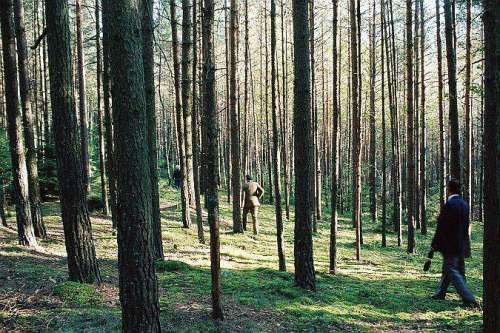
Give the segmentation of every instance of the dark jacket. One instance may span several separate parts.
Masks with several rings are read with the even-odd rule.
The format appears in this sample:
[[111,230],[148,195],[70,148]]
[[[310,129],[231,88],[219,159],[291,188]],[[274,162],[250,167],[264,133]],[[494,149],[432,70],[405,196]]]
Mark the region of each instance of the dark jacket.
[[438,222],[435,234],[432,243],[432,248],[446,256],[470,256],[470,251],[469,228],[470,224],[469,217],[469,205],[459,196],[454,196],[446,202],[446,204],[442,207],[441,212],[438,218]]

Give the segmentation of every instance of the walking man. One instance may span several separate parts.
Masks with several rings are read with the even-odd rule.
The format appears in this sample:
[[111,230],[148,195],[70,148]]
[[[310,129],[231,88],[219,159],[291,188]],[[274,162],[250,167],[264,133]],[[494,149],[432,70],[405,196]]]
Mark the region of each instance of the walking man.
[[264,194],[264,190],[257,182],[253,181],[251,176],[247,174],[246,178],[246,182],[243,186],[243,227],[246,232],[247,218],[248,213],[251,213],[252,217],[253,225],[253,232],[256,236],[258,233],[258,220],[257,222],[258,209],[260,205],[260,200]]
[[466,285],[465,278],[465,269],[464,258],[470,256],[470,236],[469,205],[460,195],[460,185],[458,181],[452,178],[448,181],[447,190],[448,200],[442,208],[438,220],[437,228],[432,243],[432,250],[442,253],[443,258],[442,277],[438,288],[432,298],[438,300],[444,300],[450,283],[455,287],[463,302],[463,307],[470,307],[474,308],[479,306],[473,295]]

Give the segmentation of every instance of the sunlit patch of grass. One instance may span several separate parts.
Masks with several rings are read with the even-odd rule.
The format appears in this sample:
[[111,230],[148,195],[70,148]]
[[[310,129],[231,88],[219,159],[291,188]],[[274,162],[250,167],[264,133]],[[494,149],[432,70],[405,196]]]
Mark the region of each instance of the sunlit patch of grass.
[[84,284],[70,281],[66,281],[55,286],[53,291],[56,296],[60,297],[62,301],[68,304],[82,306],[95,306],[103,304],[103,298],[101,294],[97,291],[93,285]]
[[[254,236],[250,230],[244,234],[232,234],[231,211],[226,199],[226,193],[221,193],[221,292],[226,319],[222,324],[210,321],[211,299],[210,254],[208,224],[204,223],[206,243],[201,245],[197,239],[194,210],[192,214],[193,226],[189,229],[182,229],[180,194],[161,183],[161,202],[162,232],[165,260],[156,263],[159,289],[162,329],[167,332],[199,331],[208,332],[224,331],[237,332],[331,331],[366,332],[397,331],[414,332],[427,331],[472,332],[480,330],[482,321],[480,312],[460,309],[458,297],[451,291],[446,301],[435,301],[429,299],[437,284],[440,274],[441,259],[437,255],[429,273],[423,273],[422,268],[434,228],[434,217],[429,214],[430,232],[426,237],[417,233],[417,255],[406,254],[406,234],[402,247],[397,247],[396,236],[391,230],[388,234],[388,247],[381,248],[380,224],[373,225],[368,214],[363,215],[364,240],[360,262],[355,260],[354,233],[349,215],[340,216],[338,230],[337,275],[329,275],[329,217],[327,208],[314,237],[314,255],[317,278],[317,292],[304,291],[294,286],[293,229],[294,225],[293,208],[290,221],[284,221],[285,249],[287,272],[278,272],[274,206],[266,204],[260,210],[260,235]],[[120,309],[117,295],[107,296],[116,298],[108,306],[98,302],[101,293],[97,287],[79,285],[73,289],[63,282],[67,275],[64,256],[43,257],[17,246],[14,233],[6,242],[0,241],[0,256],[10,261],[20,261],[15,268],[17,275],[36,285],[47,279],[55,280],[53,291],[64,303],[64,307],[41,309],[34,315],[25,317],[26,324],[31,317],[34,323],[68,331],[87,326],[93,331],[120,331]],[[110,219],[94,213],[92,220],[94,239],[103,279],[116,289],[118,281],[116,237],[113,233]],[[57,203],[44,204],[44,217],[49,230],[49,239],[40,242],[46,252],[54,254],[65,254],[64,237]],[[473,257],[467,261],[467,282],[476,296],[481,300],[482,282],[482,245],[481,225],[475,222],[472,240]],[[69,298],[81,292],[81,303],[70,303]],[[2,320],[9,317],[9,313],[0,313]],[[388,230],[393,228],[388,220]],[[431,205],[430,213],[436,209]]]

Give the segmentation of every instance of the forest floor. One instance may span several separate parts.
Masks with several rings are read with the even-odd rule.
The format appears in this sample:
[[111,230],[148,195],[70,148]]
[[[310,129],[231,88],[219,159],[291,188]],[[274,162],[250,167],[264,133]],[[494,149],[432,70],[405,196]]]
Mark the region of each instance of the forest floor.
[[[406,247],[397,248],[394,234],[389,235],[387,248],[381,248],[379,230],[370,224],[368,215],[364,224],[364,242],[361,263],[355,260],[354,233],[347,216],[342,217],[339,224],[338,275],[328,275],[329,222],[326,215],[314,239],[314,253],[317,276],[317,292],[309,292],[293,287],[293,219],[285,224],[285,246],[288,272],[278,272],[278,268],[273,205],[263,205],[260,213],[261,233],[254,237],[250,231],[245,234],[232,234],[231,213],[225,197],[221,197],[221,235],[222,299],[226,321],[215,324],[210,318],[210,286],[209,245],[198,244],[195,226],[188,230],[181,228],[179,194],[164,187],[161,206],[164,250],[167,261],[157,265],[160,292],[161,324],[164,332],[299,332],[474,332],[480,330],[482,323],[481,311],[461,309],[457,295],[451,291],[446,301],[435,301],[430,299],[439,279],[441,258],[434,259],[430,273],[423,273],[422,268],[433,229],[427,237],[417,235],[418,255],[406,255]],[[48,240],[40,241],[40,249],[30,250],[17,245],[14,216],[11,211],[9,221],[11,228],[0,227],[0,332],[111,332],[120,330],[120,310],[118,294],[117,257],[117,244],[112,232],[110,219],[97,214],[92,215],[93,231],[103,282],[100,286],[75,284],[67,281],[64,240],[57,202],[44,204],[44,214],[49,233]],[[467,261],[467,281],[473,292],[480,299],[482,288],[482,226],[476,223],[473,234],[473,258]],[[205,234],[208,239],[208,226],[205,225]]]

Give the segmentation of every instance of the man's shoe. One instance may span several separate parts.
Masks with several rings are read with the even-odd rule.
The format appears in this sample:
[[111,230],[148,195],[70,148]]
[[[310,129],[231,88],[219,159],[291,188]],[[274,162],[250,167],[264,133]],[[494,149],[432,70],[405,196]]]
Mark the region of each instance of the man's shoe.
[[434,300],[445,300],[445,294],[435,294],[430,297]]
[[469,309],[477,309],[481,310],[481,308],[480,304],[476,301],[471,301],[473,302],[468,301],[464,301],[461,305],[462,308]]

